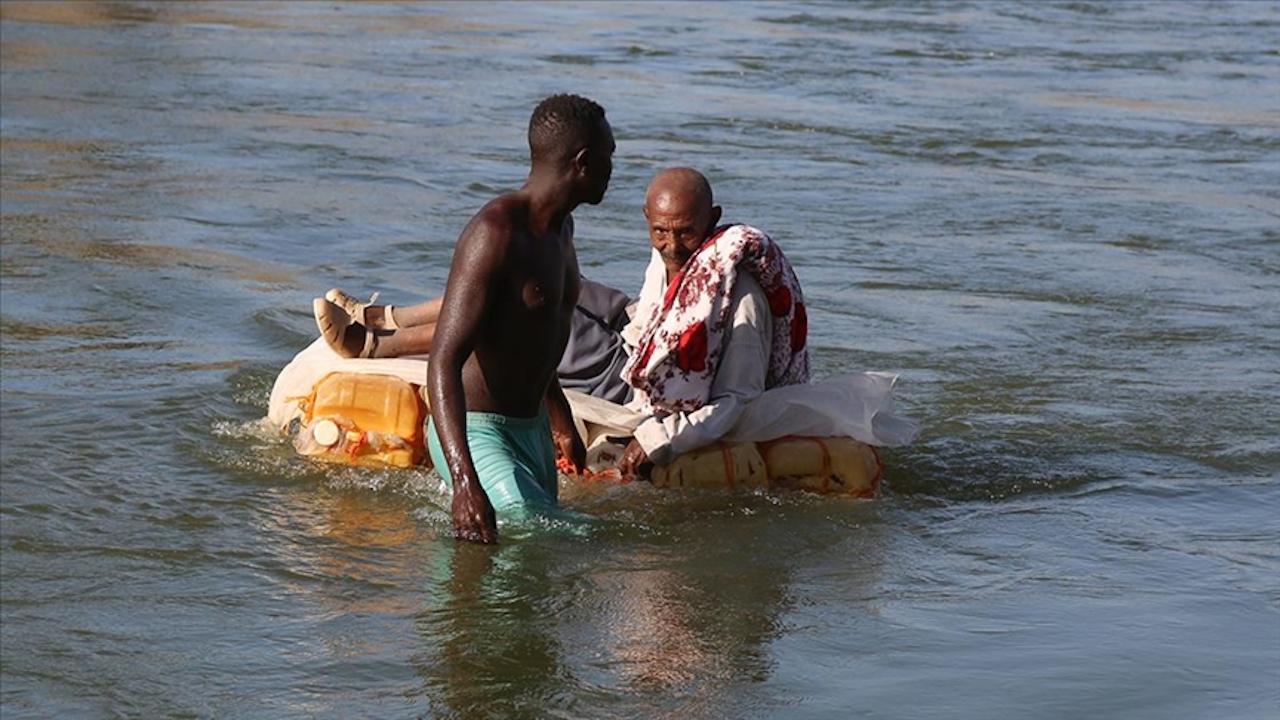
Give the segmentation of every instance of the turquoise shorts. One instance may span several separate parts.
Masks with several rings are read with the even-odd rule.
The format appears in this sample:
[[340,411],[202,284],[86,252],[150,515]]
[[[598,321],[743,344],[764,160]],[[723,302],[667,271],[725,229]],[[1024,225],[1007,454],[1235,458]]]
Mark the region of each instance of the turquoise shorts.
[[[556,507],[558,494],[558,478],[548,416],[544,410],[532,418],[515,418],[493,413],[467,412],[465,421],[468,446],[481,485],[496,511],[517,506]],[[432,419],[427,426],[428,448],[436,470],[451,488],[453,483]]]

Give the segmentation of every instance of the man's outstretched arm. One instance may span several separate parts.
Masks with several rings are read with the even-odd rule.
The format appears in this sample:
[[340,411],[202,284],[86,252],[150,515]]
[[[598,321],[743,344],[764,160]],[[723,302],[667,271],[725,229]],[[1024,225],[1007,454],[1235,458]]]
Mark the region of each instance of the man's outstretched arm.
[[428,372],[428,388],[432,416],[453,485],[452,512],[455,538],[490,544],[497,541],[496,517],[492,506],[479,481],[467,443],[465,419],[466,405],[462,374],[463,365],[474,350],[484,321],[489,317],[493,285],[497,280],[504,258],[509,235],[478,216],[464,230],[457,243],[436,329]]

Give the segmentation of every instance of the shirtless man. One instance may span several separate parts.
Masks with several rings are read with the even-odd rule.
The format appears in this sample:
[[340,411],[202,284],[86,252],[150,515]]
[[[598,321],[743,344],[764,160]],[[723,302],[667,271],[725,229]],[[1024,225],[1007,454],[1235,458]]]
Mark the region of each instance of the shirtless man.
[[532,170],[521,189],[488,202],[468,223],[457,243],[431,346],[428,385],[432,417],[427,430],[434,466],[453,486],[452,515],[456,538],[492,544],[497,538],[495,505],[551,504],[556,502],[557,482],[552,433],[567,456],[582,468],[586,452],[573,427],[570,410],[554,374],[568,338],[570,317],[579,294],[579,270],[573,242],[574,226],[571,212],[582,203],[597,204],[603,199],[611,173],[615,142],[603,109],[591,100],[571,95],[556,95],[541,102],[531,117],[528,134]]

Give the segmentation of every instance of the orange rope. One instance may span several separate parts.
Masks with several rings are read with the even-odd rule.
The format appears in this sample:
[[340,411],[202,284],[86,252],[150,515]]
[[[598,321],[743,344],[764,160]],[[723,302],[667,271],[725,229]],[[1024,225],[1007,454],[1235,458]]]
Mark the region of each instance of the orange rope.
[[820,438],[815,437],[805,438],[810,440],[818,445],[822,454],[822,465],[821,469],[822,479],[822,491],[824,494],[829,493],[832,474],[830,452],[825,442]]
[[869,488],[859,493],[857,497],[870,499],[876,497],[879,493],[885,466],[883,461],[880,455],[874,446],[867,445],[876,460],[877,468],[876,473],[872,480]]
[[366,444],[367,438],[367,434],[365,431],[361,431],[356,441],[350,444],[346,449],[347,454],[351,457],[354,458],[361,448],[362,449]]
[[768,454],[772,447],[779,443],[797,439],[798,436],[791,435],[787,435],[782,437],[771,440],[756,442],[757,448],[761,455],[765,463],[767,481],[769,489],[773,489],[773,477],[774,473],[769,464]]
[[735,480],[732,461],[728,446],[725,442],[721,441],[717,443],[719,447],[724,466],[726,482],[730,490],[735,490]]

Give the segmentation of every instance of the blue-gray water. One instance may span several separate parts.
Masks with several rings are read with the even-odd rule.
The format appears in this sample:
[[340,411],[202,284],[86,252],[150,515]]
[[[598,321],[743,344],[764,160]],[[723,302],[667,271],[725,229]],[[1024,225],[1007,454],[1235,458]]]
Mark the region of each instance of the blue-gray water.
[[[0,7],[2,477],[0,481],[0,709],[5,717],[85,717],[1276,718],[1280,713],[1280,13],[1277,3],[1001,3],[660,5],[136,4],[5,4]],[[453,544],[434,475],[316,468],[256,428],[275,372],[315,335],[308,302],[333,284],[403,302],[440,292],[456,232],[486,197],[523,181],[526,117],[541,96],[567,89],[604,103],[619,139],[614,181],[604,204],[578,212],[579,252],[587,275],[635,292],[647,253],[640,209],[645,182],[663,165],[692,164],[710,175],[728,219],[760,225],[784,244],[807,291],[817,372],[878,368],[902,373],[901,406],[925,428],[917,445],[890,452],[885,498],[872,502],[566,489],[568,507],[596,517],[591,525],[506,527],[498,550]]]

